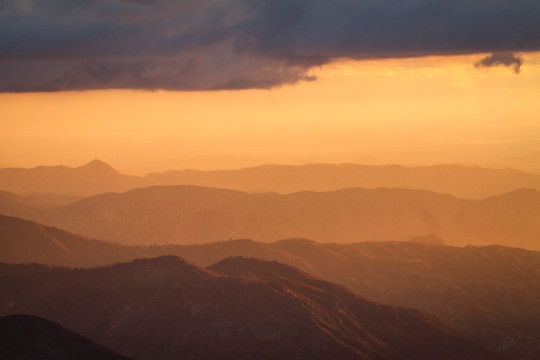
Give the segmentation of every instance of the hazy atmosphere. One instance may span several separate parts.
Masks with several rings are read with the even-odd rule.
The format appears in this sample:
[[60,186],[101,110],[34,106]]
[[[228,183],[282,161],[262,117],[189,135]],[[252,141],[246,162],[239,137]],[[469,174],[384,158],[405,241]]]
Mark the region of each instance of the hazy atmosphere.
[[531,360],[540,359],[540,74],[540,1],[531,0],[0,0],[0,341],[0,360],[33,360],[306,359],[313,360]]

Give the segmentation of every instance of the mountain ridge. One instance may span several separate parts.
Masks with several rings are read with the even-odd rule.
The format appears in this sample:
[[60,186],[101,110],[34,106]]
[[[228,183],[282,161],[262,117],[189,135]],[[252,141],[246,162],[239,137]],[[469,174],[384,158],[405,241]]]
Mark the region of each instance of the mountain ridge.
[[[0,264],[0,287],[6,296],[0,306],[0,313],[29,312],[49,318],[117,351],[141,359],[199,359],[203,358],[242,359],[308,358],[317,359],[491,359],[494,355],[457,333],[434,317],[417,311],[372,303],[344,289],[330,294],[323,285],[327,282],[312,282],[292,288],[288,279],[262,279],[258,277],[239,277],[199,268],[175,257],[167,256],[83,270]],[[25,288],[15,285],[24,280]]]
[[540,190],[540,175],[512,169],[496,169],[450,164],[410,167],[395,165],[363,165],[347,163],[339,164],[266,165],[230,170],[203,171],[199,170],[174,170],[138,176],[122,174],[104,162],[97,159],[79,167],[55,166],[40,166],[29,169],[19,168],[8,168],[0,169],[0,189],[20,194],[35,193],[54,193],[78,196],[88,196],[106,192],[126,191],[134,188],[155,185],[197,185],[207,187],[228,188],[252,193],[272,191],[285,194],[306,190],[319,191],[329,191],[352,187],[372,188],[387,187],[422,189],[443,193],[447,193],[464,198],[481,198],[506,192],[519,188],[531,188]]
[[233,238],[249,238],[265,242],[297,237],[309,238],[320,242],[405,241],[413,237],[434,233],[452,246],[496,244],[540,250],[540,192],[533,190],[520,190],[479,200],[460,199],[450,195],[421,190],[385,188],[372,189],[350,188],[327,192],[305,191],[291,194],[263,193],[253,194],[227,189],[207,188],[191,185],[140,187],[123,193],[111,193],[92,196],[61,207],[42,209],[32,208],[18,202],[16,196],[0,198],[0,211],[7,215],[18,216],[93,238],[119,242],[132,245],[204,243]]
[[122,174],[103,161],[96,159],[77,167],[70,167],[61,165],[51,166],[38,166],[30,169],[22,168],[8,168],[0,169],[0,189],[19,194],[42,193],[75,196],[88,196],[106,192],[123,191],[138,187],[152,185],[152,181],[140,177]]
[[[37,262],[80,268],[130,261],[137,258],[171,255],[179,256],[201,267],[210,267],[229,257],[241,256],[285,263],[307,274],[345,286],[357,294],[377,302],[418,309],[434,315],[497,353],[533,360],[540,356],[540,344],[535,336],[540,330],[540,252],[494,245],[479,247],[475,246],[457,247],[411,242],[372,242],[349,244],[323,244],[307,239],[286,239],[271,243],[263,243],[245,239],[225,241],[200,245],[137,246],[131,247],[89,239],[21,219],[0,216],[0,248],[0,261],[15,263]],[[61,242],[70,252],[52,244],[56,252],[45,251],[42,242],[52,242],[54,238]]]

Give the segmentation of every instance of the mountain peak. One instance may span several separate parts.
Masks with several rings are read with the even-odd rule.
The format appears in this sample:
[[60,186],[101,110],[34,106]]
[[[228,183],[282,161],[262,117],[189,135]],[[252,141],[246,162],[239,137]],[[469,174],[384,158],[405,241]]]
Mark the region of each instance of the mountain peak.
[[90,171],[95,172],[112,172],[117,173],[117,171],[113,167],[106,163],[98,159],[94,159],[86,164],[79,167],[77,169]]

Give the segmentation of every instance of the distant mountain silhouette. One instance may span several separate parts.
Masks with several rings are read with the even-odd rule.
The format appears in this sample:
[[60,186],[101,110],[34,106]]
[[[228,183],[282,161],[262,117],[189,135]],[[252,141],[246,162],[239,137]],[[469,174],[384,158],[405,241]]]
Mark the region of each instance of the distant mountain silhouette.
[[189,186],[137,188],[122,194],[112,193],[93,196],[59,208],[30,211],[19,203],[0,202],[3,214],[23,217],[93,238],[114,241],[128,245],[203,243],[235,238],[247,238],[267,242],[293,237],[305,237],[321,242],[347,243],[365,241],[406,241],[413,237],[434,233],[451,245],[481,245],[496,244],[540,250],[540,191],[522,190],[480,200],[466,200],[422,190],[390,189],[347,189],[330,192],[305,192],[283,195],[274,193],[252,194],[222,189],[214,189]]
[[0,318],[0,359],[5,360],[109,360],[129,360],[130,358],[118,355],[107,349],[50,321],[32,315],[13,315]]
[[140,177],[121,174],[109,165],[99,160],[94,160],[87,164],[76,168],[64,166],[39,166],[31,169],[15,168],[8,168],[0,169],[0,189],[19,194],[29,194],[33,193],[58,194],[74,196],[88,196],[100,193],[124,191],[138,187],[147,186],[154,184],[150,179],[145,179]]
[[249,192],[268,192],[291,193],[301,191],[332,191],[350,187],[373,188],[385,187],[395,188],[422,189],[467,198],[482,198],[524,188],[540,190],[540,175],[509,169],[502,170],[455,165],[440,165],[416,167],[390,166],[372,166],[349,164],[313,164],[297,166],[279,165],[266,165],[235,170],[206,171],[184,170],[149,174],[144,177],[131,176],[121,174],[108,165],[98,160],[94,160],[88,164],[77,168],[62,166],[41,166],[31,169],[12,168],[0,169],[0,189],[20,194],[37,193],[49,193],[88,196],[106,192],[119,192],[141,187],[156,185],[192,185],[208,187],[225,188]]
[[[324,279],[347,286],[351,290],[369,299],[400,306],[415,308],[434,314],[444,321],[492,350],[511,357],[534,360],[540,357],[540,342],[536,336],[540,331],[540,252],[496,246],[459,248],[446,246],[433,246],[420,243],[398,242],[343,244],[322,244],[302,239],[292,239],[269,243],[261,243],[249,240],[226,241],[202,245],[131,247],[96,241],[16,218],[0,217],[0,261],[15,263],[31,262],[78,267],[109,264],[144,257],[153,257],[161,255],[177,255],[202,266],[209,266],[229,257],[242,256],[282,262]],[[252,271],[245,267],[243,271]]]
[[451,194],[458,197],[471,198],[481,198],[506,192],[521,188],[531,188],[540,190],[540,175],[532,174],[514,170],[501,170],[455,165],[441,165],[417,167],[392,166],[373,166],[349,164],[311,164],[298,166],[276,165],[267,165],[237,170],[205,171],[184,170],[150,174],[147,176],[162,185],[194,185],[224,188],[252,192],[274,191],[281,193],[289,193],[301,191],[329,191],[352,187],[371,188],[381,187],[419,189]]
[[79,172],[87,174],[91,176],[107,175],[114,174],[118,174],[118,171],[108,164],[98,159],[95,159],[84,165],[80,166],[76,168]]
[[[252,276],[237,277],[225,274],[239,271],[243,264],[235,262],[234,266],[219,266],[221,273],[205,270],[170,256],[86,270],[73,270],[32,265],[0,265],[0,290],[3,294],[0,310],[2,314],[29,312],[52,320],[121,353],[141,359],[407,359],[493,359],[493,355],[458,334],[434,317],[414,310],[375,304],[359,297],[342,287],[318,280],[272,263],[259,263],[258,268],[270,267]],[[265,277],[260,274],[278,271],[279,277]],[[252,264],[246,264],[248,271],[253,272]]]

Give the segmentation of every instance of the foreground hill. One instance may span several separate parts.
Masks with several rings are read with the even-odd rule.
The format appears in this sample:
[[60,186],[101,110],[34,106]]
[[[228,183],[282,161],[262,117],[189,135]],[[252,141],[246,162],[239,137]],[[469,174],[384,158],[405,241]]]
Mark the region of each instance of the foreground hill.
[[130,358],[118,355],[107,349],[50,321],[35,316],[25,315],[13,315],[0,318],[0,358],[4,360],[97,360],[129,360]]
[[480,200],[465,200],[446,195],[419,190],[391,189],[347,189],[330,192],[303,192],[284,195],[274,193],[250,194],[230,190],[183,186],[136,188],[125,193],[109,193],[87,198],[60,208],[18,213],[15,205],[0,207],[16,209],[5,214],[27,218],[93,238],[114,241],[129,245],[204,243],[234,238],[247,238],[268,242],[293,237],[309,238],[321,242],[346,243],[364,241],[404,241],[416,236],[436,234],[450,245],[479,245],[496,244],[540,250],[540,191],[522,190]]
[[8,168],[0,169],[0,189],[19,194],[29,194],[33,193],[44,194],[57,194],[73,196],[88,196],[100,193],[109,192],[126,191],[137,187],[153,185],[150,179],[146,179],[134,176],[126,175],[120,173],[109,165],[99,160],[93,160],[87,164],[74,168],[66,166],[39,166],[31,169],[19,168]]
[[416,242],[398,242],[343,244],[320,244],[309,240],[293,239],[270,243],[263,243],[247,240],[226,241],[202,245],[131,247],[96,241],[16,218],[0,217],[1,248],[0,261],[13,263],[30,262],[81,267],[107,264],[139,258],[170,254],[180,256],[202,266],[209,266],[231,256],[243,256],[280,261],[327,280],[344,285],[364,297],[384,303],[414,308],[434,314],[450,325],[492,350],[515,358],[532,359],[540,358],[540,341],[537,335],[540,331],[540,252],[496,246],[458,248],[446,246],[431,246]]
[[[230,269],[219,273],[202,269],[174,257],[162,257],[106,267],[78,270],[30,265],[0,265],[0,290],[3,294],[0,311],[3,315],[25,312],[48,318],[112,349],[142,359],[285,359],[435,359],[490,359],[494,357],[473,343],[460,337],[437,319],[414,310],[378,305],[358,297],[344,288],[312,278],[294,269],[271,263],[258,263],[269,272],[280,271],[280,277],[266,278],[260,276],[240,277],[223,274],[231,273]],[[235,264],[235,272],[243,264]]]
[[332,191],[350,187],[373,188],[385,187],[392,188],[422,189],[467,198],[483,198],[523,188],[529,188],[540,190],[540,175],[509,169],[502,170],[454,165],[441,165],[417,167],[389,166],[372,166],[349,164],[314,164],[297,166],[277,165],[267,165],[236,170],[204,171],[187,170],[148,174],[144,177],[132,176],[120,173],[98,159],[87,164],[76,168],[64,166],[40,166],[32,169],[14,168],[0,169],[0,189],[19,194],[39,193],[88,196],[106,192],[122,192],[138,187],[157,185],[192,185],[208,187],[225,188],[248,192],[266,192],[291,193],[301,191]]

